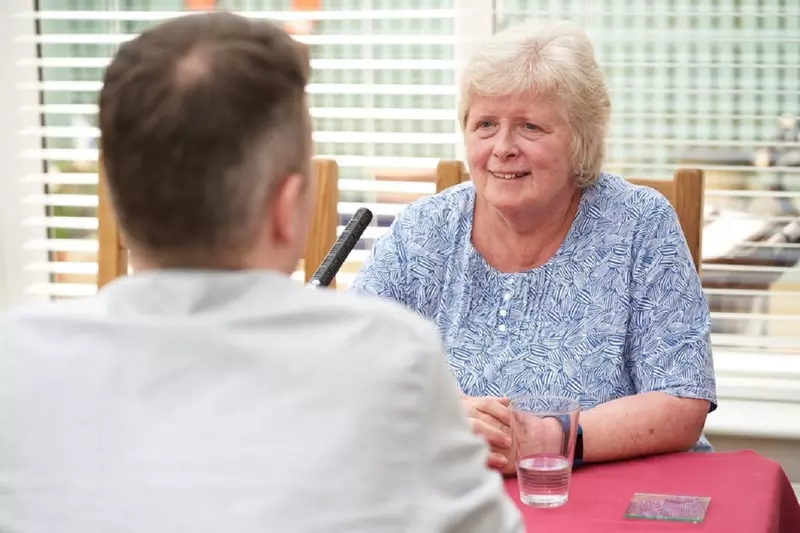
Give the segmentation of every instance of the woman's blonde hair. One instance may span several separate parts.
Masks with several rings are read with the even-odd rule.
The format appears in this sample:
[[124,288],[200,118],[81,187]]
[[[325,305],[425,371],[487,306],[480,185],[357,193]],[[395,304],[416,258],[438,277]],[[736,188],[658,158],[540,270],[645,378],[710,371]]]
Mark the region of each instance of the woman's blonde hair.
[[578,185],[584,187],[593,183],[600,174],[604,155],[606,130],[610,114],[610,101],[603,74],[594,57],[594,48],[585,32],[575,24],[567,21],[552,22],[537,20],[529,20],[494,35],[478,49],[466,65],[461,78],[460,91],[459,120],[464,131],[472,96],[501,97],[512,95],[523,95],[552,100],[572,133],[571,158]]

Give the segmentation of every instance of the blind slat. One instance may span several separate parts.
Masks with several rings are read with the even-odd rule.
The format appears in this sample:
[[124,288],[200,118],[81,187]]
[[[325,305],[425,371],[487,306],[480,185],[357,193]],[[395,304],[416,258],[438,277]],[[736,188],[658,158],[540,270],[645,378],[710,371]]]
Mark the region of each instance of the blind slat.
[[[286,21],[303,20],[329,21],[372,20],[407,20],[452,19],[457,13],[451,9],[390,9],[366,10],[352,9],[354,10],[288,11],[260,10],[261,11],[237,10],[233,11],[249,18]],[[126,21],[157,22],[184,15],[186,11],[130,10],[114,10],[110,9],[84,10],[46,10],[24,13],[19,16],[47,20],[113,22]]]
[[[377,168],[392,169],[434,169],[440,159],[429,157],[400,157],[378,156],[344,156],[333,154],[318,154],[318,158],[335,158],[337,163],[340,167]],[[21,153],[21,157],[47,161],[88,162],[98,160],[98,151],[94,149],[44,149],[42,150],[32,150]]]
[[[349,71],[372,70],[430,70],[437,71],[454,69],[458,66],[454,60],[430,59],[395,60],[373,59],[312,59],[311,64],[312,70],[345,70]],[[69,58],[62,58],[48,58],[23,60],[18,63],[22,66],[33,66],[39,68],[88,68],[103,69],[109,64],[110,58],[93,58],[89,57]]]
[[[345,94],[360,95],[367,94],[400,95],[433,95],[456,96],[457,90],[454,86],[444,85],[382,84],[312,83],[307,86],[307,92],[311,94]],[[90,92],[95,93],[99,91],[102,85],[100,81],[47,81],[34,83],[25,83],[17,85],[20,90],[45,92]]]
[[27,225],[57,229],[69,229],[92,230],[97,230],[98,224],[96,217],[78,217],[56,216],[31,218],[23,220],[23,225]]
[[32,263],[26,266],[27,269],[35,271],[47,272],[57,274],[85,275],[89,276],[97,274],[97,262],[75,261],[51,261],[49,262],[38,262]]
[[[455,119],[455,109],[374,108],[332,107],[311,107],[312,116],[323,118],[356,118],[379,119],[413,119],[436,120]],[[661,121],[666,120],[688,120],[727,121],[731,120],[731,115],[699,112],[668,113],[664,112],[630,111],[616,111],[613,115],[619,119],[648,119]],[[20,111],[49,114],[96,114],[98,110],[95,104],[46,104],[44,105],[23,107]],[[739,114],[736,120],[766,122],[775,123],[775,115]]]
[[[342,142],[367,144],[374,143],[419,143],[423,144],[436,143],[456,144],[461,140],[461,134],[387,132],[320,131],[313,131],[314,140],[318,142]],[[640,138],[608,137],[607,143],[611,145],[630,144],[642,146],[652,145],[657,146],[729,147],[738,147],[759,148],[763,147],[784,148],[800,148],[800,142],[777,142],[750,140],[737,140],[723,141],[702,139]],[[51,138],[99,138],[99,129],[93,127],[71,126],[28,128],[19,132],[23,135],[34,136],[43,136]],[[800,173],[800,167],[786,167],[794,170]]]
[[[327,35],[296,35],[295,40],[310,45],[450,45],[454,44],[453,37],[448,35],[432,35],[410,34],[392,35],[380,34],[336,35],[331,34]],[[69,33],[71,34],[60,34],[32,35],[19,39],[23,42],[30,42],[42,45],[46,44],[97,45],[119,45],[132,39],[135,35],[106,33],[88,34]]]
[[[717,97],[769,95],[770,96],[793,96],[797,93],[792,89],[746,88],[679,87],[663,84],[657,87],[646,86],[616,87],[612,85],[609,87],[611,96],[622,99],[626,94],[637,95],[668,96],[678,91],[694,96],[705,95]],[[335,83],[328,84],[312,83],[307,86],[307,91],[311,94],[346,94],[441,95],[457,96],[456,86],[442,85],[357,84]],[[38,91],[67,92],[98,92],[102,83],[98,81],[47,81],[49,82],[25,83],[17,85],[19,90]]]
[[[372,179],[350,179],[344,178],[339,180],[339,191],[385,192],[392,192],[412,194],[432,194],[435,190],[435,184],[432,182],[391,181],[384,181]],[[23,179],[27,182],[54,185],[97,185],[97,173],[76,173],[53,173],[30,175]]]
[[[311,67],[315,70],[406,70],[410,69],[421,70],[433,70],[454,69],[462,65],[454,60],[444,59],[311,59]],[[799,64],[744,62],[746,63],[721,62],[649,60],[651,61],[608,61],[603,63],[605,68],[633,68],[637,69],[650,68],[690,68],[740,70],[800,70]],[[110,61],[110,57],[48,57],[50,58],[24,59],[19,61],[18,65],[45,68],[93,68],[104,69]]]
[[[530,16],[530,11],[501,9],[495,10],[483,10],[472,8],[458,9],[393,9],[296,11],[252,10],[235,10],[239,14],[248,17],[288,21],[293,20],[351,20],[355,18],[363,20],[388,20],[451,19],[458,15],[480,15],[490,17],[500,14],[518,17]],[[800,16],[800,10],[782,7],[777,9],[767,6],[760,6],[756,9],[731,9],[732,6],[696,5],[675,10],[675,2],[649,2],[644,5],[633,3],[622,8],[606,7],[600,4],[589,7],[576,4],[577,12],[587,12],[595,16],[622,16],[643,15],[648,16],[658,12],[658,17],[670,17],[679,16],[687,19],[701,17],[745,17],[753,19],[774,18]],[[108,22],[127,21],[138,21],[155,22],[184,15],[186,11],[148,10],[108,10],[104,9],[86,10],[46,10],[22,13],[20,17],[35,18],[42,20],[88,21]]]

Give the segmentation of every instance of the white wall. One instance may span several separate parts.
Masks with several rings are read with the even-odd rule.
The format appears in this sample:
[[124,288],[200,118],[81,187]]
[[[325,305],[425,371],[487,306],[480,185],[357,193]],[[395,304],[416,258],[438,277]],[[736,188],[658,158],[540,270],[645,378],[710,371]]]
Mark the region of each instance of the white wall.
[[38,71],[32,61],[36,56],[36,47],[31,38],[35,31],[34,19],[30,15],[33,9],[33,0],[1,0],[0,5],[0,96],[0,311],[39,299],[28,291],[29,287],[47,280],[46,272],[32,268],[32,264],[46,262],[46,251],[29,249],[26,245],[45,236],[44,228],[25,223],[33,217],[42,217],[41,207],[29,202],[30,196],[42,193],[42,186],[32,181],[31,176],[41,172],[41,162],[35,156],[40,147],[40,136],[21,132],[39,127],[39,117],[35,110],[39,100],[34,85],[37,81]]

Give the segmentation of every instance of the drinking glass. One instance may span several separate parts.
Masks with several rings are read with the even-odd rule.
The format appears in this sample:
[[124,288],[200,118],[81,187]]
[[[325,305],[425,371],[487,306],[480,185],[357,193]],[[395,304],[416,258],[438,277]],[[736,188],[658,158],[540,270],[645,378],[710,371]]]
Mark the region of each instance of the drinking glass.
[[580,411],[579,403],[574,399],[566,397],[541,395],[514,397],[510,403],[512,431],[516,457],[516,464],[521,502],[536,507],[558,507],[565,504],[568,498]]

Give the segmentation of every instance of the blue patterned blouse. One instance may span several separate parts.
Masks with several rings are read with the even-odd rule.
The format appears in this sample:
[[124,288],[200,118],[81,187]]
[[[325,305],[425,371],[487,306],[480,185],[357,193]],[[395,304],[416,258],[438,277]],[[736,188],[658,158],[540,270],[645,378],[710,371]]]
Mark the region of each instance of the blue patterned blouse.
[[[575,220],[562,246],[546,264],[523,273],[502,273],[489,266],[471,244],[471,236],[475,191],[469,182],[415,202],[396,218],[388,233],[377,239],[369,258],[349,290],[394,299],[436,323],[442,335],[451,368],[463,392],[469,395],[510,397],[532,393],[562,394],[578,398],[583,410],[627,395],[658,390],[671,395],[709,400],[712,410],[717,406],[711,350],[709,310],[675,211],[663,196],[649,188],[635,186],[614,175],[603,173],[598,181],[583,192]],[[711,450],[704,436],[694,450]]]

